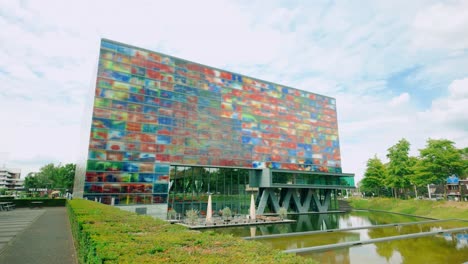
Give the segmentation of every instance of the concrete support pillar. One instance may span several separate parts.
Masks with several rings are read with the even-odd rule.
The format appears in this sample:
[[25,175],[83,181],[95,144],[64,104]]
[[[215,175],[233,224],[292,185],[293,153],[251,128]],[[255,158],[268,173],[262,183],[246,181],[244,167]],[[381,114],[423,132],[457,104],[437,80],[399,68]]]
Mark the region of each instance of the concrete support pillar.
[[297,209],[297,213],[307,213],[311,211],[313,201],[317,207],[318,212],[327,212],[330,206],[331,202],[331,197],[332,189],[301,189],[291,188],[286,191],[280,192],[279,198],[275,193],[273,188],[264,188],[261,192],[259,198],[259,202],[257,210],[257,214],[263,214],[266,208],[270,202],[273,207],[273,213],[279,212],[280,204],[287,209],[290,209],[290,205],[293,204]]
[[298,218],[296,224],[296,232],[301,232],[304,230],[315,230],[310,220],[310,216],[308,215],[298,215]]
[[294,197],[293,195],[293,199],[298,211],[298,213],[305,213],[309,212],[310,206],[312,199],[313,195],[313,191],[310,189],[309,189],[305,198],[301,204],[301,197],[299,197],[298,193],[295,193]]
[[327,189],[324,189],[323,191],[324,193],[324,197],[323,201],[321,200],[317,191],[313,193],[313,198],[319,212],[327,212],[330,204],[331,198],[331,190]]
[[280,197],[280,205],[288,210],[289,209],[290,201],[291,197],[295,195],[296,191],[296,189],[288,189],[284,197]]
[[276,213],[278,212],[280,207],[279,204],[279,200],[277,196],[275,194],[272,188],[265,188],[262,194],[261,195],[260,201],[257,210],[257,215],[265,214],[264,213],[265,209],[268,203],[268,199],[269,201],[270,199],[273,206],[274,213]]

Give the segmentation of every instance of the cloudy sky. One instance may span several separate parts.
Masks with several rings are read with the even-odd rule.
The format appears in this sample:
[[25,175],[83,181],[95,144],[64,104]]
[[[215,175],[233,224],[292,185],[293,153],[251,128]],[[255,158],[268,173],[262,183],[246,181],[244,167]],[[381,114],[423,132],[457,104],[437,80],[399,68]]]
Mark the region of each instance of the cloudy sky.
[[375,154],[385,159],[386,150],[400,139],[405,138],[411,142],[413,156],[423,147],[427,138],[446,138],[456,142],[457,147],[468,147],[468,1],[317,1],[71,1],[26,1],[0,0],[0,166],[21,168],[24,175],[48,163],[75,162],[79,145],[80,123],[95,72],[100,38],[107,38],[270,81],[334,97],[337,101],[342,158],[344,171],[356,173],[358,180],[362,177],[367,159]]

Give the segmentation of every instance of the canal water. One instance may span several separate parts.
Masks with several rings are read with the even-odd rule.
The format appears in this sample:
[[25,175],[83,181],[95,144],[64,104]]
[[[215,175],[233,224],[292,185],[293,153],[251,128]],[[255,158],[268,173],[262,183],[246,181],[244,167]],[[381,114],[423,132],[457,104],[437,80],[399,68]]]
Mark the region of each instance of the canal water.
[[[348,213],[318,214],[291,215],[287,217],[296,221],[295,223],[251,226],[214,229],[215,232],[231,234],[249,239],[255,239],[274,248],[282,250],[290,250],[351,242],[356,242],[412,234],[421,234],[428,232],[441,231],[451,229],[468,227],[468,222],[459,220],[433,221],[423,218],[380,212],[355,211]],[[314,251],[298,254],[305,257],[312,258],[322,263],[468,263],[468,230],[449,233],[444,233],[415,238],[408,238],[355,246],[349,246],[327,250]]]

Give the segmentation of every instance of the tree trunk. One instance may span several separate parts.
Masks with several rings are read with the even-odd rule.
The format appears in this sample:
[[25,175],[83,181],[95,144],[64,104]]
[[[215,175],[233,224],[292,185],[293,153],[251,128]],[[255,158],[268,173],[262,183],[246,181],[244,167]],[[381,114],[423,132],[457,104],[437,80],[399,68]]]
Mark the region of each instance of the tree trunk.
[[414,185],[415,197],[417,200],[418,196],[417,187],[418,186]]
[[447,185],[443,185],[444,187],[444,200],[447,200]]

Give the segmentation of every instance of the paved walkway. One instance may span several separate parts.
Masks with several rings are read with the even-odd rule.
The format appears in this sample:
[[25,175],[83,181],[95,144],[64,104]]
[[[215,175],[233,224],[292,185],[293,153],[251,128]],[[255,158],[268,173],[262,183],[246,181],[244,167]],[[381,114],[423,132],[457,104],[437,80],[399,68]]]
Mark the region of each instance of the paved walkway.
[[69,222],[65,207],[54,207],[42,209],[17,209],[10,211],[0,211],[0,263],[19,264],[29,263],[40,264],[64,264],[68,263],[73,264],[77,263],[75,250]]

